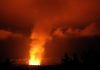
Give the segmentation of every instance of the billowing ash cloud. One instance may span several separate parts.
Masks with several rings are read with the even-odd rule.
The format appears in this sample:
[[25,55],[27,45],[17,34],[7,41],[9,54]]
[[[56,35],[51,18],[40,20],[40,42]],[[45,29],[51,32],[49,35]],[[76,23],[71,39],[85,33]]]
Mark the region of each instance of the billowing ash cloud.
[[[0,0],[0,29],[10,28],[13,32],[20,31],[24,34],[22,35],[28,36],[29,41],[30,39],[32,40],[30,46],[31,44],[31,47],[30,51],[33,50],[34,50],[34,46],[32,46],[32,45],[39,44],[43,47],[43,51],[45,49],[44,46],[50,48],[47,50],[54,48],[59,49],[57,48],[59,47],[62,48],[64,48],[59,46],[56,47],[57,45],[54,44],[61,44],[61,39],[64,44],[63,46],[71,47],[69,44],[74,45],[71,43],[77,42],[73,39],[75,38],[79,38],[78,39],[85,37],[88,38],[86,39],[81,43],[84,43],[89,37],[93,38],[95,36],[100,36],[100,15],[100,0],[8,0]],[[6,31],[4,31],[5,35],[5,37],[4,37],[1,35],[3,39],[10,37],[20,37],[20,35],[18,33],[17,35],[14,33]],[[56,42],[50,45],[52,46],[45,46],[45,45],[48,41],[53,42],[53,41]],[[78,44],[82,41],[77,41],[78,42],[77,44]],[[62,51],[60,51],[56,53],[60,53]],[[41,55],[40,55],[36,57],[41,57]],[[70,38],[72,39],[67,39],[65,38]],[[73,40],[74,41],[69,42],[71,40]],[[68,42],[70,43],[66,44],[66,42]],[[93,22],[97,22],[98,23],[93,23]],[[35,53],[38,54],[39,54],[39,52]],[[63,40],[64,39],[66,39],[66,40],[67,41]],[[25,41],[27,41],[26,39]],[[28,49],[27,51],[29,51]],[[33,52],[32,54],[34,54]],[[52,47],[53,46],[55,47]]]
[[90,25],[85,28],[85,29],[80,31],[80,36],[89,36],[87,37],[91,36],[89,37],[94,36],[99,36],[100,34],[100,24],[96,23],[91,23]]
[[20,34],[14,33],[4,30],[0,30],[0,39],[4,39],[3,40],[11,37],[12,38],[21,38],[23,36]]
[[90,25],[85,27],[85,29],[81,30],[83,29],[75,29],[69,28],[64,32],[61,28],[57,28],[57,30],[53,32],[55,33],[51,34],[59,37],[88,37],[99,36],[100,34],[100,24],[96,23],[91,23]]
[[61,28],[57,28],[56,32],[55,30],[53,34],[54,35],[55,35],[60,38],[61,37],[65,37],[65,36],[62,29]]

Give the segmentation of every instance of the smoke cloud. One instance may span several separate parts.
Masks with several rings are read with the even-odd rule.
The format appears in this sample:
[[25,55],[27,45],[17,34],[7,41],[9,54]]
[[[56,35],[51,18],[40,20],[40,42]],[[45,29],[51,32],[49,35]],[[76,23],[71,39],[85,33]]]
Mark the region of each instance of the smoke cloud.
[[29,52],[30,53],[30,57],[29,64],[32,65],[40,65],[41,60],[43,56],[45,48],[44,47],[46,43],[46,41],[53,39],[52,38],[49,33],[50,32],[46,32],[49,31],[44,28],[45,27],[37,26],[36,24],[36,26],[32,31],[31,37],[30,37],[32,40],[31,45],[30,43],[31,48]]
[[85,29],[80,32],[80,36],[91,36],[89,37],[94,36],[99,36],[100,34],[100,24],[96,23],[91,23],[90,25],[85,28]]
[[7,38],[11,38],[9,37],[14,38],[21,38],[23,36],[21,34],[13,33],[8,31],[2,30],[0,30],[0,39],[4,39],[3,40]]
[[54,35],[60,37],[88,37],[99,36],[100,34],[100,24],[96,23],[91,23],[90,25],[85,27],[85,29],[81,30],[83,29],[75,29],[69,28],[64,32],[61,28],[57,28],[56,32],[55,30],[53,34]]
[[60,38],[61,37],[65,37],[64,32],[63,34],[63,30],[60,29],[62,28],[57,28],[56,32],[55,30],[53,34],[54,35],[55,35],[59,37]]
[[[41,59],[43,56],[45,48],[48,51],[53,48],[55,50],[60,48],[60,49],[62,48],[62,50],[57,52],[56,54],[62,52],[66,49],[63,49],[64,46],[67,46],[68,48],[72,47],[73,44],[73,43],[77,44],[77,47],[82,41],[82,43],[86,42],[87,39],[88,41],[88,37],[91,37],[91,39],[96,36],[100,36],[100,0],[8,0],[0,0],[0,30],[1,28],[0,35],[0,39],[5,39],[10,37],[13,38],[25,36],[23,38],[24,41],[29,41],[31,38],[30,47],[30,52],[28,48],[27,51],[29,51],[31,57],[32,54],[33,55],[39,54],[36,56],[31,58],[31,59],[36,58],[41,60]],[[3,30],[4,29],[6,29],[9,28],[13,31],[11,32]],[[50,45],[49,47],[47,46],[45,45],[49,42],[53,42],[55,43],[49,44]],[[19,34],[13,33],[14,32],[16,32],[19,31],[23,34]],[[85,37],[87,38],[85,39],[80,41],[76,41],[78,40]],[[52,49],[49,53],[53,55],[55,52],[53,54],[51,53]],[[77,40],[74,40],[74,38],[78,38]],[[2,34],[1,33],[1,32],[5,34],[4,35]],[[93,22],[97,22],[98,23],[93,23]],[[87,45],[87,44],[88,43],[84,44]],[[46,47],[47,47],[49,48],[47,49]],[[72,39],[67,39],[70,38]],[[63,47],[61,47],[62,46],[63,44]],[[84,45],[83,43],[82,45]],[[19,47],[18,49],[20,49]],[[72,49],[74,48],[70,48]],[[75,43],[76,42],[78,43]],[[32,52],[33,51],[35,52]]]

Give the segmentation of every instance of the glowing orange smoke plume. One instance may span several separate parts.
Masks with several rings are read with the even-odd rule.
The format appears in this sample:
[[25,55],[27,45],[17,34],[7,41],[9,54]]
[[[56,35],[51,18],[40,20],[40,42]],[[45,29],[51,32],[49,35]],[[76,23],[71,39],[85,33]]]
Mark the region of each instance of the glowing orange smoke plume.
[[40,65],[41,60],[43,51],[45,50],[43,49],[45,48],[41,47],[41,45],[32,45],[32,47],[30,51],[30,57],[31,57],[29,61],[29,65]]
[[30,65],[40,65],[42,57],[43,57],[44,50],[44,46],[46,42],[49,38],[50,41],[52,39],[50,35],[49,34],[44,32],[45,31],[41,29],[40,31],[39,28],[35,28],[32,32],[31,37],[32,41],[30,45],[31,48],[29,52],[30,54],[29,66]]
[[41,41],[39,40],[34,40],[36,41],[31,41],[33,42],[29,45],[31,46],[30,52],[30,56],[29,65],[40,65],[40,64],[44,50],[42,39]]

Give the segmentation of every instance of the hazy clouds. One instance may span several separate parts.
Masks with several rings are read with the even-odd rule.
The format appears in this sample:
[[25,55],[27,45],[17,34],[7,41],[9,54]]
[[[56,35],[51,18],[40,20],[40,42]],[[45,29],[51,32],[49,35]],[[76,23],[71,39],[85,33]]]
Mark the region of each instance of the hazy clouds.
[[21,34],[13,33],[8,31],[2,30],[0,30],[0,39],[5,39],[10,37],[13,38],[21,38],[23,36]]
[[[6,1],[0,0],[0,30],[1,28],[0,35],[0,39],[4,39],[9,37],[13,37],[13,38],[17,37],[21,37],[23,40],[27,41],[27,37],[29,41],[30,40],[30,35],[32,39],[36,39],[38,38],[42,40],[46,40],[47,41],[49,39],[48,43],[44,43],[46,48],[47,53],[50,53],[50,52],[53,47],[56,51],[57,49],[60,57],[61,56],[60,53],[64,53],[64,49],[66,53],[66,51],[73,52],[72,50],[73,48],[73,45],[75,45],[74,47],[78,48],[79,49],[83,47],[84,48],[84,46],[92,46],[91,45],[91,43],[98,44],[100,43],[94,42],[95,37],[99,37],[97,38],[99,42],[100,30],[100,0],[4,0]],[[5,31],[9,28],[11,32]],[[90,44],[85,42],[89,40]],[[52,54],[57,55],[57,53],[53,52],[55,53],[51,53]],[[2,31],[4,34],[3,36],[1,33]],[[17,31],[20,34],[16,34]],[[63,44],[63,47],[61,47],[61,44]],[[64,46],[67,46],[67,48],[64,48]],[[84,36],[86,38],[83,40]],[[19,52],[22,53],[23,51]],[[44,36],[45,39],[43,39]],[[27,43],[31,44],[29,42]],[[19,46],[21,45],[22,47],[21,43]],[[26,50],[29,51],[29,49]],[[91,37],[91,42],[90,40]],[[82,47],[78,47],[81,46],[82,46]],[[62,49],[61,51],[59,50]],[[40,36],[41,38],[39,38]],[[77,40],[77,44],[76,42]],[[48,44],[50,45],[46,45]],[[27,55],[26,57],[28,57]],[[83,46],[82,45],[85,45]],[[56,46],[58,47],[55,47]],[[20,47],[19,48],[20,50]],[[66,49],[68,50],[65,50]]]
[[100,24],[96,23],[91,23],[90,25],[85,27],[85,29],[81,30],[83,29],[76,29],[68,28],[64,33],[63,29],[59,28],[55,31],[54,31],[53,35],[55,35],[59,37],[88,37],[99,36],[100,34]]

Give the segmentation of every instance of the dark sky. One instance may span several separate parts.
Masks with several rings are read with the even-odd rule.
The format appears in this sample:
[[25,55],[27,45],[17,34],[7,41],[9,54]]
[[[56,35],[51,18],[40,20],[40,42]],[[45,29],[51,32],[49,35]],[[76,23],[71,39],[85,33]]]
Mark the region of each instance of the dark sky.
[[61,57],[66,52],[71,56],[74,52],[78,52],[79,54],[82,52],[86,51],[90,48],[97,49],[100,47],[100,0],[0,0],[0,58],[5,58],[7,54],[10,58],[29,58],[30,43],[31,44],[38,43],[40,46],[41,44],[44,49],[44,57]]

